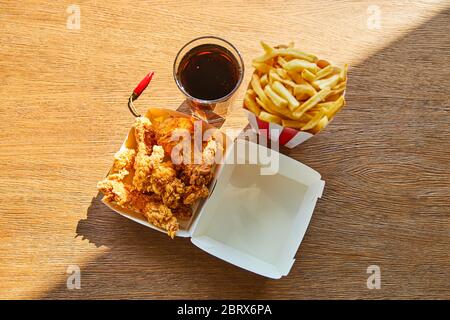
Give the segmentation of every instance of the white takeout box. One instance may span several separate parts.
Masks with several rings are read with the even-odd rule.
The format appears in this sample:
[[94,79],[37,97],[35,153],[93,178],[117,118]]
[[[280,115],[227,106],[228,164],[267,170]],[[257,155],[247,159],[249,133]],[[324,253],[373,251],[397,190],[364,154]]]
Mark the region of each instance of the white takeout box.
[[[321,197],[325,183],[318,172],[299,162],[275,151],[248,141],[238,139],[230,144],[225,152],[225,163],[217,165],[215,177],[210,186],[210,196],[205,200],[199,201],[193,211],[193,216],[190,222],[181,222],[177,236],[190,237],[193,244],[214,256],[242,268],[267,277],[277,279],[288,274],[295,260],[295,256],[310,221],[317,199]],[[105,202],[106,205],[123,216],[148,227],[164,232],[166,232],[148,223],[142,215],[123,209],[112,203]],[[263,175],[261,170],[268,170],[267,160],[279,162],[276,174]],[[169,110],[153,108],[146,114],[151,119],[151,112],[166,112],[178,116],[186,115]],[[257,157],[256,163],[249,164],[249,149],[253,154],[256,150],[265,157]],[[130,134],[122,147],[130,147]],[[247,152],[237,152],[245,149]]]

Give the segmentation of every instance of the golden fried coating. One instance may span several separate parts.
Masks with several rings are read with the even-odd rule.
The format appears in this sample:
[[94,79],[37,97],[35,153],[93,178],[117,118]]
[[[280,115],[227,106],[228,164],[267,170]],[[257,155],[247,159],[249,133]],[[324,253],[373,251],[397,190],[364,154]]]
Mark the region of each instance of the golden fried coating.
[[156,133],[155,135],[156,143],[164,148],[166,154],[170,156],[172,153],[172,148],[180,142],[177,140],[173,140],[174,133],[181,132],[185,132],[192,135],[194,131],[194,124],[192,120],[188,118],[179,118],[169,117],[157,125],[155,129]]
[[106,178],[98,183],[97,187],[104,195],[104,200],[108,202],[114,202],[121,207],[127,209],[131,209],[144,215],[150,223],[162,229],[167,231],[168,235],[173,238],[180,227],[176,218],[168,207],[164,205],[160,198],[156,195],[150,195],[144,194],[126,185],[121,181]]
[[160,146],[154,145],[151,155],[146,154],[138,152],[137,157],[136,155],[134,166],[135,170],[135,174],[133,178],[133,184],[136,189],[140,191],[147,192],[151,192],[153,188],[151,178],[153,171],[160,166],[165,157],[163,148]]
[[[156,194],[160,195],[164,203],[169,207],[174,209],[178,207],[181,203],[181,196],[185,187],[183,183],[177,178],[172,176],[170,180],[162,176],[161,178],[152,176],[153,189]],[[162,182],[166,179],[166,183]]]
[[202,155],[201,163],[197,164],[194,163],[190,164],[183,165],[181,175],[182,179],[185,184],[192,185],[200,186],[209,184],[213,177],[213,169],[215,162],[215,158],[216,152],[221,149],[214,139],[210,139],[207,143],[203,150]]
[[114,175],[113,177],[109,177],[99,182],[98,182],[97,186],[98,190],[102,192],[104,196],[102,200],[109,202],[114,202],[121,207],[125,207],[129,201],[128,194],[129,196],[129,190],[124,184],[121,180],[116,180]]
[[164,205],[159,197],[155,195],[149,195],[141,193],[136,190],[134,190],[129,193],[130,208],[134,209],[143,214],[147,218],[148,222],[155,226],[167,231],[168,235],[173,238],[179,229],[179,225],[176,217],[172,213],[168,207]]
[[190,205],[186,205],[182,204],[177,207],[178,208],[172,209],[171,210],[172,212],[175,217],[180,220],[187,220],[191,218],[192,216],[192,209]]
[[188,205],[190,205],[197,201],[198,199],[202,198],[206,198],[209,194],[209,189],[204,185],[199,186],[195,185],[190,185],[192,186],[187,186],[184,191],[183,198],[183,204]]
[[[178,130],[183,130],[192,136],[194,125],[192,119],[170,117],[155,125],[147,117],[137,117],[134,125],[136,144],[136,150],[130,149],[125,149],[116,153],[112,170],[107,178],[99,182],[97,187],[104,195],[104,201],[114,202],[121,207],[139,212],[145,216],[150,223],[166,231],[173,238],[179,228],[178,219],[186,220],[192,216],[192,206],[196,201],[209,195],[208,185],[212,180],[216,153],[222,150],[215,140],[211,139],[203,145],[200,163],[183,164],[175,166],[170,158],[173,147],[178,143],[172,136]],[[131,185],[122,182],[134,167],[134,174]]]
[[[145,117],[137,117],[134,126],[135,132],[135,136],[137,147],[137,153],[135,159],[134,165],[135,173],[133,179],[133,184],[136,189],[140,191],[144,190],[144,185],[147,177],[151,169],[151,163],[156,160],[148,155],[151,151],[153,146],[148,146],[145,142],[146,132],[153,130],[149,119]],[[161,156],[161,153],[156,152],[154,157]],[[162,152],[162,158],[164,155]]]
[[148,144],[146,143],[151,143],[151,139],[148,138],[152,135],[148,133],[153,133],[153,129],[152,124],[148,118],[142,116],[136,118],[134,126],[135,132],[135,138],[138,146],[138,150],[145,151],[145,153],[149,153],[153,145],[154,144]]
[[133,166],[135,158],[136,152],[134,149],[125,148],[125,149],[118,151],[114,156],[114,161],[112,169],[110,175],[110,177],[114,175],[115,179],[119,180],[123,180],[124,177],[129,174],[130,171]]

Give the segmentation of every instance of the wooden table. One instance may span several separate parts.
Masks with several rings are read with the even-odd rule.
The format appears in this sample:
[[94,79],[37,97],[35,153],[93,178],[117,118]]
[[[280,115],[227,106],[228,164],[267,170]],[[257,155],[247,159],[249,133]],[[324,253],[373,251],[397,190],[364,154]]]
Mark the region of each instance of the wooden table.
[[[131,1],[111,1],[78,1],[81,17],[80,30],[67,29],[69,1],[28,1],[22,2],[0,1],[0,92],[2,99],[0,149],[0,298],[301,298],[450,298],[450,161],[450,1],[409,1],[402,4],[389,1],[231,1]],[[272,44],[295,41],[297,46],[341,65],[346,62],[351,65],[347,95],[348,105],[325,131],[294,150],[284,152],[319,171],[326,181],[324,195],[319,201],[291,273],[280,280],[270,280],[230,265],[199,250],[186,239],[169,240],[166,235],[155,232],[117,215],[101,204],[95,183],[104,177],[112,159],[133,121],[126,107],[127,96],[147,71],[154,70],[157,77],[136,105],[142,110],[150,106],[176,108],[183,99],[172,78],[172,63],[177,50],[191,38],[211,33],[226,38],[240,49],[247,67],[245,78],[224,128],[244,128],[247,122],[241,107],[243,91],[251,73],[251,59],[262,52],[258,43],[261,38]],[[72,264],[81,268],[81,290],[68,290],[66,270]],[[367,289],[369,265],[378,265],[381,271],[381,289]],[[377,29],[376,16],[382,20]]]

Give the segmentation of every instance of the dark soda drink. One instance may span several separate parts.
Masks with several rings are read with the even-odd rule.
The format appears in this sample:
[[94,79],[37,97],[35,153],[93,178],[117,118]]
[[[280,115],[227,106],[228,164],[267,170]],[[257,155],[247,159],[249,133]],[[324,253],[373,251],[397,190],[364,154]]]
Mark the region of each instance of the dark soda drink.
[[231,93],[238,83],[240,76],[239,64],[234,55],[228,49],[216,44],[203,44],[189,50],[180,61],[177,72],[177,77],[186,92],[192,97],[197,99],[210,101],[220,99]]

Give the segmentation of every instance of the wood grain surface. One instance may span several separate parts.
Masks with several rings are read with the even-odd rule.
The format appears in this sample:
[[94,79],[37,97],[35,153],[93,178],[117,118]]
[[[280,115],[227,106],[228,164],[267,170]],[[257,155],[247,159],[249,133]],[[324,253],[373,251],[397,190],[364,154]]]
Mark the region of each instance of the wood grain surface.
[[[233,1],[15,1],[0,0],[0,92],[2,99],[0,110],[0,298],[84,299],[99,298],[187,298],[325,299],[450,298],[450,100],[450,1]],[[135,105],[142,110],[151,106],[175,108],[184,100],[172,78],[172,63],[178,49],[191,38],[206,34],[221,36],[238,46],[247,67],[244,81],[223,127],[241,129],[248,124],[241,107],[243,90],[251,73],[251,59],[261,52],[258,42],[263,39],[272,44],[295,41],[297,46],[339,64],[350,63],[347,105],[324,132],[295,149],[282,151],[321,172],[326,185],[290,274],[280,280],[270,280],[243,270],[211,256],[192,245],[188,239],[173,240],[119,216],[101,204],[95,185],[105,175],[117,150],[133,121],[126,107],[127,96],[149,69],[157,72],[153,83]],[[81,9],[81,29],[67,30],[67,7],[74,3]],[[81,269],[81,290],[68,290],[66,268],[77,264]],[[378,265],[381,270],[381,289],[369,290],[366,285],[369,265]],[[371,27],[374,11],[381,18],[380,29]]]

